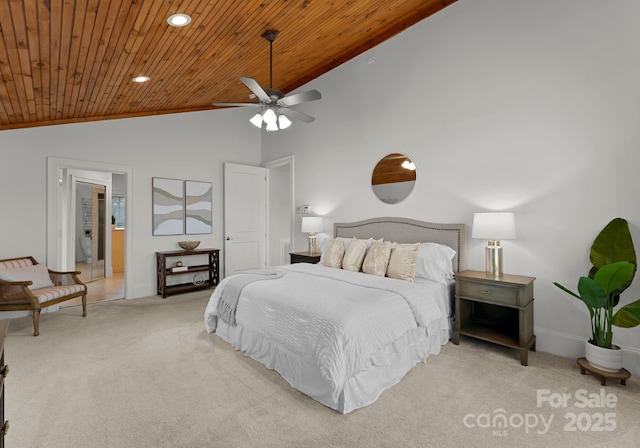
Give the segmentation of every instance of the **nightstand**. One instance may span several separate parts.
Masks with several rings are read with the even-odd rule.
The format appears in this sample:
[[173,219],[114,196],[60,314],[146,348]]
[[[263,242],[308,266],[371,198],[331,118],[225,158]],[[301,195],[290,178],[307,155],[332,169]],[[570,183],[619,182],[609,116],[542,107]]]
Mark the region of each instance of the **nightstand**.
[[521,365],[528,365],[528,350],[535,351],[535,344],[533,308],[533,283],[536,278],[513,275],[503,275],[497,278],[480,271],[463,271],[455,274],[455,293],[456,321],[453,340],[453,344],[459,344],[461,334],[519,350]]
[[316,264],[320,261],[321,255],[320,253],[310,253],[306,251],[303,252],[290,253],[290,264],[299,263],[307,263]]

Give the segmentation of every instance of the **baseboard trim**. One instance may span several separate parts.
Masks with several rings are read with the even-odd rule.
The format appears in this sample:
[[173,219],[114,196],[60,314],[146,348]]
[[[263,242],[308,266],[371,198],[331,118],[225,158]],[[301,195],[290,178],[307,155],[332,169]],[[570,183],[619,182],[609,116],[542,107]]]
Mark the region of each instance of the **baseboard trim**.
[[[535,327],[536,341],[536,349],[545,352],[564,357],[576,359],[584,356],[584,344],[585,338],[583,337],[547,329]],[[640,349],[628,346],[620,345],[623,350],[623,366],[630,372],[635,375],[640,375]]]

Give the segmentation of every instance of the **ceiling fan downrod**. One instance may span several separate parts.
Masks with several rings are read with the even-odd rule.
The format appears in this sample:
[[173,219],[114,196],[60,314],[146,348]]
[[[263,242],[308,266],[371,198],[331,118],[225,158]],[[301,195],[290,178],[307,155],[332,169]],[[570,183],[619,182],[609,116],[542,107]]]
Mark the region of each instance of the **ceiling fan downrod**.
[[273,65],[272,48],[273,43],[278,33],[278,31],[274,30],[268,30],[261,36],[264,38],[269,41],[270,49],[270,79],[269,88],[273,90],[272,81],[272,69]]

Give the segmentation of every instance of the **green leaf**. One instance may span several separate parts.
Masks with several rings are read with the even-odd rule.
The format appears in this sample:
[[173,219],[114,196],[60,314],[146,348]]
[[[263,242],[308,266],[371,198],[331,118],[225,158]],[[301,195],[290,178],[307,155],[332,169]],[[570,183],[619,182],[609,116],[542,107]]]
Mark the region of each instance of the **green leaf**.
[[594,267],[599,269],[606,265],[621,261],[628,261],[637,264],[636,256],[630,231],[626,220],[622,218],[616,218],[609,222],[595,239],[590,251],[590,260]]
[[560,284],[556,282],[553,282],[553,284],[567,293],[581,300],[583,299],[578,295],[572,291],[568,289]]
[[578,291],[579,291],[581,300],[590,308],[596,309],[606,307],[608,300],[608,296],[605,292],[600,284],[594,280],[586,277],[580,277],[578,284]]
[[613,317],[612,324],[619,327],[628,328],[634,327],[640,324],[640,299],[619,309]]
[[601,286],[607,295],[611,294],[620,289],[624,285],[631,282],[634,276],[635,269],[635,265],[627,261],[622,261],[602,266],[595,274],[593,279]]

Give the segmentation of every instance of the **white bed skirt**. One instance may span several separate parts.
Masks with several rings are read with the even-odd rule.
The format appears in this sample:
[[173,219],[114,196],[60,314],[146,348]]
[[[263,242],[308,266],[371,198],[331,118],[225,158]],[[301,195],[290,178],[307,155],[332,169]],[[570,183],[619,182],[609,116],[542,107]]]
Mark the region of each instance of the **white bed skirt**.
[[349,379],[336,400],[328,383],[323,377],[319,368],[312,362],[288,351],[257,333],[240,325],[230,326],[217,318],[216,334],[236,348],[267,367],[278,372],[291,386],[323,404],[341,413],[345,414],[375,402],[382,392],[396,384],[420,361],[424,362],[429,355],[439,353],[442,345],[446,344],[451,336],[448,318],[444,317],[441,321],[441,330],[427,336],[425,327],[414,329],[373,356],[371,362],[365,369]]

